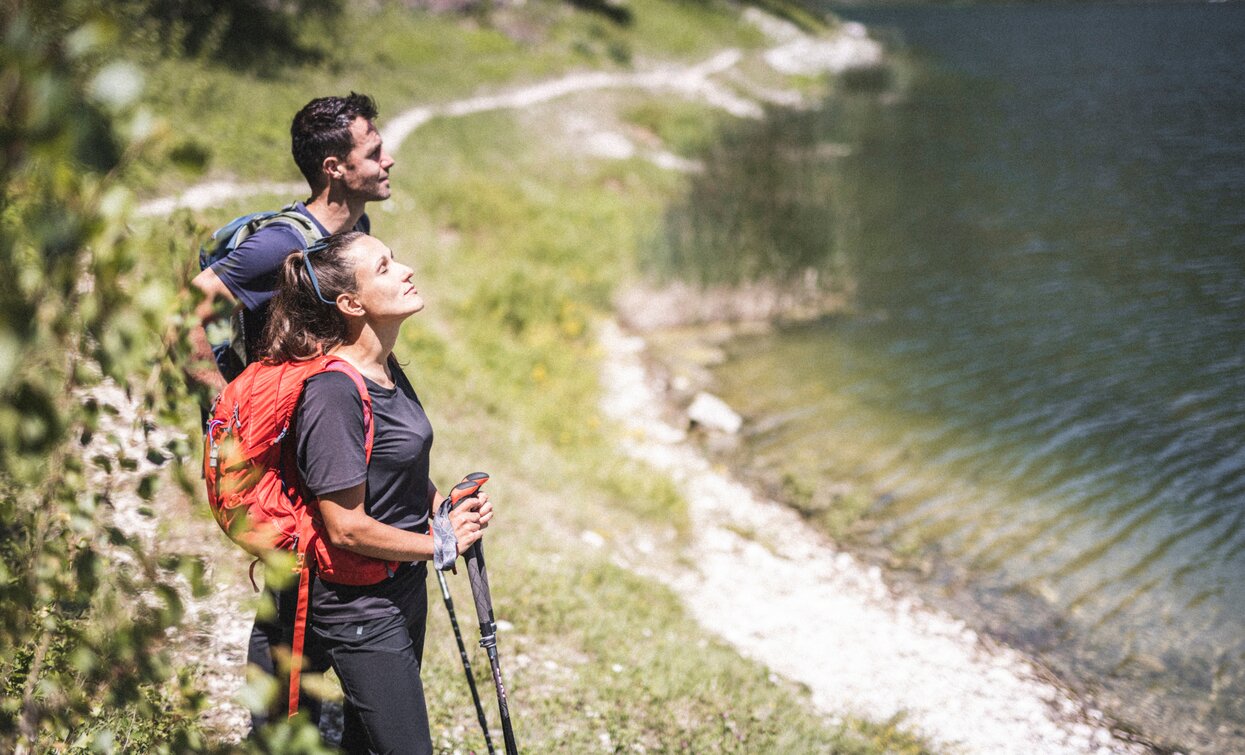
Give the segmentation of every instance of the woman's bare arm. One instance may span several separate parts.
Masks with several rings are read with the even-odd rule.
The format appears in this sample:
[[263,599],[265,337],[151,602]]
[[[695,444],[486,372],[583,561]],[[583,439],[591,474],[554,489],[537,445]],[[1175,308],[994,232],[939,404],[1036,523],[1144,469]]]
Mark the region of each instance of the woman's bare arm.
[[[350,488],[320,496],[319,505],[329,541],[335,546],[374,558],[393,561],[431,560],[433,552],[433,541],[430,535],[410,532],[379,522],[368,515],[363,507],[365,486],[362,482]],[[465,501],[451,512],[450,517],[454,529],[460,555],[481,537],[493,516],[492,504],[484,492],[476,498]]]

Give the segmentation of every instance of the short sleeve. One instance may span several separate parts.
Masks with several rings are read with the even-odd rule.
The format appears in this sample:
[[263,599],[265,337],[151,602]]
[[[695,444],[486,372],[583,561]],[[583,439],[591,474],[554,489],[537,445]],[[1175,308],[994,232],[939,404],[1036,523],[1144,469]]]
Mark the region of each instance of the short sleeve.
[[256,310],[266,306],[276,288],[278,272],[289,253],[305,249],[305,240],[301,233],[286,222],[275,222],[262,228],[242,241],[230,254],[213,264],[211,268],[235,297],[249,310]]
[[367,480],[366,429],[363,413],[363,401],[355,384],[348,375],[327,370],[308,379],[295,415],[296,455],[302,480],[312,494],[318,496],[352,487]]

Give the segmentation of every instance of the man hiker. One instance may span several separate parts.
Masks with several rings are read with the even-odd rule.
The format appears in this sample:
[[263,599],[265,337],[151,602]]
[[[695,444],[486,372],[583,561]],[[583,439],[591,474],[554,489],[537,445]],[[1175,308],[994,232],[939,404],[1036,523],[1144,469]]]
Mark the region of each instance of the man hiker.
[[[209,364],[213,360],[204,330],[234,307],[241,305],[247,354],[255,355],[265,321],[265,312],[276,285],[276,275],[288,252],[305,249],[309,240],[348,230],[370,232],[370,221],[364,210],[368,202],[387,199],[391,192],[388,173],[395,161],[383,148],[381,136],[372,122],[378,112],[372,98],[352,92],[348,97],[326,97],[313,100],[295,115],[291,128],[292,156],[309,184],[312,197],[289,208],[311,230],[309,234],[292,221],[280,219],[268,223],[242,241],[237,248],[202,271],[191,282],[205,297],[195,311],[205,329],[194,334],[195,357]],[[213,370],[197,370],[193,378],[217,392],[232,375],[222,375]]]
[[[312,100],[296,114],[291,125],[292,157],[309,184],[310,199],[295,204],[248,236],[226,255],[201,271],[191,283],[204,297],[195,311],[204,327],[193,334],[194,364],[213,364],[214,358],[206,332],[240,305],[241,329],[248,361],[256,358],[266,318],[267,307],[277,283],[277,274],[290,252],[305,250],[311,240],[349,230],[370,233],[370,222],[364,211],[368,202],[386,200],[390,195],[389,172],[394,163],[374,125],[377,109],[371,97],[353,92],[345,97],[325,97]],[[276,658],[282,651],[288,657],[297,598],[294,587],[278,593],[266,590],[252,630],[247,661],[271,676],[278,676]],[[235,375],[197,367],[190,376],[214,395]],[[310,642],[304,652],[310,671],[321,673],[330,667],[327,656]],[[313,721],[319,720],[319,702],[310,695],[300,696]],[[253,732],[267,721],[266,712],[252,712]],[[232,367],[220,366],[221,371],[233,372]]]

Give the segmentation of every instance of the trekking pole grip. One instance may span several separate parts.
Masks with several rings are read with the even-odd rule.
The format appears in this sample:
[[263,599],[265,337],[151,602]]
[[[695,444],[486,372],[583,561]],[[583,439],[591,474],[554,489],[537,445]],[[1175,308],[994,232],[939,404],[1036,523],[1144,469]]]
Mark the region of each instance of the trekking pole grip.
[[464,554],[481,633],[481,646],[487,648],[496,644],[496,627],[482,545],[482,541],[476,541]]

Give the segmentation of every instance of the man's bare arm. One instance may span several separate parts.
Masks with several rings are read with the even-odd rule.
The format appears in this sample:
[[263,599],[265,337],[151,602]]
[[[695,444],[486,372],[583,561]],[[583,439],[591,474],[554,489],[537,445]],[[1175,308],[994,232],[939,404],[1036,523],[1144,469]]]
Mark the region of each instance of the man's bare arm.
[[185,374],[192,385],[201,386],[210,395],[214,395],[224,388],[225,380],[218,371],[206,332],[207,326],[221,319],[227,320],[236,303],[234,296],[210,267],[200,272],[190,283],[203,297],[194,310],[201,327],[192,329],[190,336],[192,350]]

